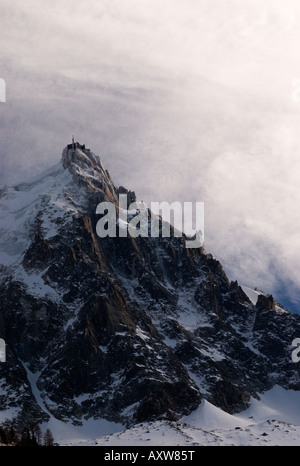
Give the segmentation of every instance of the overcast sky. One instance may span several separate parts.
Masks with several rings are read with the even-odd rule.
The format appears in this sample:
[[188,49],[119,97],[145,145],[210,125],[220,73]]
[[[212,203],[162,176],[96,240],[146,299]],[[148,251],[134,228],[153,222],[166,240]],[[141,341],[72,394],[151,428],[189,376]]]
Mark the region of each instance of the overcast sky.
[[296,0],[131,0],[54,0],[1,0],[0,13],[1,52],[0,57],[0,77],[6,80],[8,102],[0,104],[0,184],[12,184],[57,162],[65,145],[70,141],[72,134],[101,157],[116,183],[136,191],[139,198],[148,201],[205,201],[205,248],[221,261],[230,278],[252,287],[257,286],[285,301],[293,300],[299,304],[300,291],[300,103],[292,101],[293,80],[300,77],[300,2]]

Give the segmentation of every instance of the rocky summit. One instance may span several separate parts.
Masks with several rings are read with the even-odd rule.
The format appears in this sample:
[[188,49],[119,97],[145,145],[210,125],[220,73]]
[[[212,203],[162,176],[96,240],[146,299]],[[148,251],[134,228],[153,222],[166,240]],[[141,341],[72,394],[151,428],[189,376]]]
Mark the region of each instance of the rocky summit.
[[123,187],[116,187],[100,158],[77,142],[66,147],[58,164],[32,179],[12,187],[4,186],[0,192],[0,337],[6,342],[6,362],[0,362],[0,420],[2,425],[11,424],[21,429],[30,423],[42,423],[52,417],[78,425],[89,419],[102,419],[128,426],[144,421],[161,419],[176,420],[196,409],[204,398],[214,405],[229,413],[235,413],[248,408],[250,397],[258,397],[276,385],[289,389],[300,390],[299,367],[291,359],[293,338],[300,337],[300,316],[288,312],[270,296],[258,291],[256,301],[235,282],[229,281],[220,263],[202,248],[192,249],[185,248],[185,237],[176,237],[173,230],[170,238],[99,237],[95,229],[100,216],[96,214],[97,205],[103,201],[113,202],[118,210],[118,194],[127,194],[128,204],[136,200],[135,193]]

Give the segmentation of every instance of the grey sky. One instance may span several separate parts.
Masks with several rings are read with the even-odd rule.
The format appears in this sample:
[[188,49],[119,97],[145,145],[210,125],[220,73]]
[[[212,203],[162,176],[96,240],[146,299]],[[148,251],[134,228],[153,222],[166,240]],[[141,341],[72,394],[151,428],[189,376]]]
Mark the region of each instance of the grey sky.
[[231,278],[251,286],[260,286],[271,292],[284,292],[296,299],[300,289],[300,219],[299,215],[300,187],[299,179],[300,105],[291,100],[293,78],[300,77],[300,5],[298,0],[90,0],[81,1],[2,0],[0,20],[1,47],[0,75],[7,83],[7,102],[0,105],[1,148],[0,183],[13,183],[56,162],[72,134],[100,155],[116,182],[135,190],[140,198],[148,202],[159,200],[205,201],[206,206],[205,247],[220,259]]

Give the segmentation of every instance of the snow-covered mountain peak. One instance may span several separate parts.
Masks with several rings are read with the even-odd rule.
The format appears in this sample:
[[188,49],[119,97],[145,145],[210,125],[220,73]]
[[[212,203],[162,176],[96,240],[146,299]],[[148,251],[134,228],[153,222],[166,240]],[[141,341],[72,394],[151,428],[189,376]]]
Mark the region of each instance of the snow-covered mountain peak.
[[37,217],[45,211],[49,205],[60,204],[67,186],[73,181],[71,175],[66,174],[60,162],[37,176],[33,177],[29,180],[10,187],[6,186],[1,190],[0,199],[0,264],[5,265],[11,265],[19,260],[29,243],[29,239],[32,227]]
[[32,238],[32,231],[36,230],[36,221],[45,239],[55,236],[75,216],[82,214],[87,214],[91,217],[100,201],[109,201],[117,204],[119,193],[127,194],[129,202],[135,201],[135,193],[130,191],[123,187],[116,188],[108,172],[104,167],[100,158],[82,144],[75,142],[63,148],[61,160],[54,165],[29,179],[12,186],[5,186],[0,189],[0,266],[9,266],[20,262],[22,255],[29,245]]
[[74,182],[80,187],[84,186],[88,192],[102,192],[104,196],[112,200],[116,200],[116,189],[107,170],[106,171],[103,165],[101,159],[90,150],[80,143],[76,142],[66,146],[62,154],[62,166],[72,174]]
[[108,172],[104,168],[101,159],[83,145],[76,143],[72,148],[72,144],[65,147],[60,161],[46,170],[30,179],[10,187],[6,186],[0,190],[0,265],[7,266],[18,264],[22,258],[24,252],[28,247],[37,223],[46,240],[58,234],[72,218],[80,213],[86,212],[95,207],[98,201],[105,199],[116,201],[117,197],[116,190]]
[[62,163],[65,169],[72,166],[79,167],[84,170],[94,170],[97,168],[101,167],[104,172],[102,164],[99,157],[92,153],[90,149],[86,149],[85,145],[80,145],[82,144],[78,143],[68,144],[64,149],[62,155]]

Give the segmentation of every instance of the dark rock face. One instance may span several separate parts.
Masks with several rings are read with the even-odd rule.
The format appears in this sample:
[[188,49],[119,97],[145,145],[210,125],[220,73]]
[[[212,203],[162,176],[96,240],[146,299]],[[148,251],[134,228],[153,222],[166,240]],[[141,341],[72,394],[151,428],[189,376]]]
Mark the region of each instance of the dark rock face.
[[[290,345],[294,337],[300,337],[300,318],[280,309],[271,297],[260,296],[256,305],[252,304],[236,282],[230,283],[221,265],[202,249],[186,250],[184,238],[98,238],[95,225],[100,217],[95,214],[97,204],[103,200],[117,203],[118,193],[127,194],[129,203],[136,200],[134,193],[121,187],[117,190],[98,157],[89,151],[64,149],[60,179],[69,176],[68,183],[52,190],[46,203],[32,221],[27,245],[18,263],[3,270],[0,288],[0,337],[5,339],[7,346],[7,363],[0,364],[0,407],[2,411],[16,409],[13,422],[19,425],[47,420],[51,414],[62,420],[72,420],[75,425],[89,418],[103,418],[128,425],[145,420],[164,418],[175,419],[196,409],[203,395],[211,402],[229,412],[237,412],[247,407],[251,396],[256,396],[277,384],[287,388],[300,389],[299,368],[292,362]],[[38,391],[43,402],[39,402],[34,391]],[[33,373],[36,381],[35,388],[32,382]],[[58,185],[56,176],[52,185]]]

